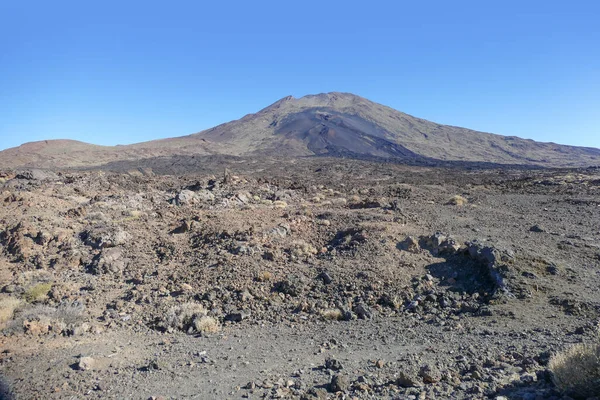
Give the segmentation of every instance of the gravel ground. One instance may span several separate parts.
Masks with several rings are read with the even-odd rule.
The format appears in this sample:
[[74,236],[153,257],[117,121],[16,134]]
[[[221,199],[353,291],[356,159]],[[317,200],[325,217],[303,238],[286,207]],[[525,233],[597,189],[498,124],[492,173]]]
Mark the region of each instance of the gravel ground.
[[599,169],[549,170],[428,168],[344,160],[307,159],[278,164],[252,161],[215,162],[194,171],[179,171],[177,175],[157,175],[149,169],[129,171],[0,172],[0,322],[2,326],[0,368],[7,398],[245,398],[350,399],[509,398],[514,399],[569,398],[552,383],[548,357],[573,343],[595,342],[598,328],[600,247],[600,173]]

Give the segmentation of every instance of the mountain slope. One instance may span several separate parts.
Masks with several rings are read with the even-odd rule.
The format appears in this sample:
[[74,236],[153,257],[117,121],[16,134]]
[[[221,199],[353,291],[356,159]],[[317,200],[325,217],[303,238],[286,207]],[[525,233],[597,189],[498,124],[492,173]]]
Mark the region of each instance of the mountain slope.
[[444,125],[417,118],[355,95],[342,92],[304,96],[298,99],[288,96],[254,114],[247,115],[240,119],[188,136],[114,147],[97,146],[73,141],[49,141],[32,143],[0,152],[0,167],[31,167],[56,168],[94,166],[116,161],[143,159],[147,158],[221,154],[239,156],[320,156],[374,157],[400,160],[430,160],[488,162],[503,164],[520,164],[546,166],[580,166],[600,164],[600,149],[567,146],[484,133],[462,128]]
[[287,97],[256,113],[230,123],[224,124],[192,136],[203,137],[213,142],[226,143],[230,146],[238,147],[237,152],[246,153],[268,154],[274,151],[278,154],[295,155],[331,154],[335,155],[340,153],[395,158],[425,157],[441,160],[482,161],[511,164],[527,164],[559,166],[596,164],[600,162],[600,149],[595,149],[561,145],[479,132],[463,128],[442,125],[415,117],[351,94],[341,93],[311,95],[298,99]]

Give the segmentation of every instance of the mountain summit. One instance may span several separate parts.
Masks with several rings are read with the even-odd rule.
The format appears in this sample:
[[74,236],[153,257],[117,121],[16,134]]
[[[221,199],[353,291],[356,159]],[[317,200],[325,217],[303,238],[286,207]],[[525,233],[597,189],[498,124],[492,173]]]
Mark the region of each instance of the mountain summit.
[[94,166],[114,161],[137,160],[154,157],[220,154],[238,156],[342,156],[356,158],[374,158],[407,161],[411,160],[484,162],[546,166],[550,167],[600,165],[600,149],[560,145],[492,134],[432,122],[412,116],[352,94],[334,92],[296,98],[288,96],[255,113],[192,135],[125,146],[105,147],[70,141],[49,141],[32,143],[0,152],[0,167],[34,167],[57,168]]

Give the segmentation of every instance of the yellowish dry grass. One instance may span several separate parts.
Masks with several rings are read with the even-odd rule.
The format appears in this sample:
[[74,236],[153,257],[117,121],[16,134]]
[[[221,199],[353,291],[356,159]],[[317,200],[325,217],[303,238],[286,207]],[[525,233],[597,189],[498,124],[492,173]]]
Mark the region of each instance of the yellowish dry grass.
[[585,398],[599,396],[600,394],[600,343],[592,344],[577,344],[553,356],[549,362],[549,368],[552,374],[555,385],[561,390],[572,396]]
[[454,195],[447,203],[447,204],[452,205],[462,206],[468,203],[468,200],[462,196],[458,195]]
[[343,319],[343,315],[341,310],[339,309],[329,309],[322,311],[321,315],[324,319],[331,320],[341,320]]
[[220,326],[218,322],[215,318],[208,316],[203,316],[194,320],[194,327],[197,332],[206,333],[216,333],[220,330]]
[[281,200],[277,200],[272,202],[273,206],[277,208],[286,208],[288,206],[287,202]]
[[264,282],[272,280],[273,276],[273,274],[269,271],[262,271],[257,274],[257,278],[256,279],[261,282]]
[[14,311],[21,305],[22,301],[19,299],[9,296],[0,298],[0,326],[2,326],[7,322],[12,319],[14,315]]

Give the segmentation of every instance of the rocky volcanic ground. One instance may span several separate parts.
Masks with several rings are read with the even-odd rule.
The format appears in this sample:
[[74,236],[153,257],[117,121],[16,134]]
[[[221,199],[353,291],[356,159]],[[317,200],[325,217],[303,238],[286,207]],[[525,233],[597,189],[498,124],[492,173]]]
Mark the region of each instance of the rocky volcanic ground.
[[201,172],[158,176],[148,169],[125,172],[81,171],[57,173],[38,171],[0,173],[0,318],[2,327],[0,363],[7,398],[153,398],[438,399],[454,398],[567,399],[553,386],[546,362],[555,351],[596,338],[600,305],[600,169],[556,170],[442,169],[354,161],[307,158],[275,163],[251,161],[206,165]]

